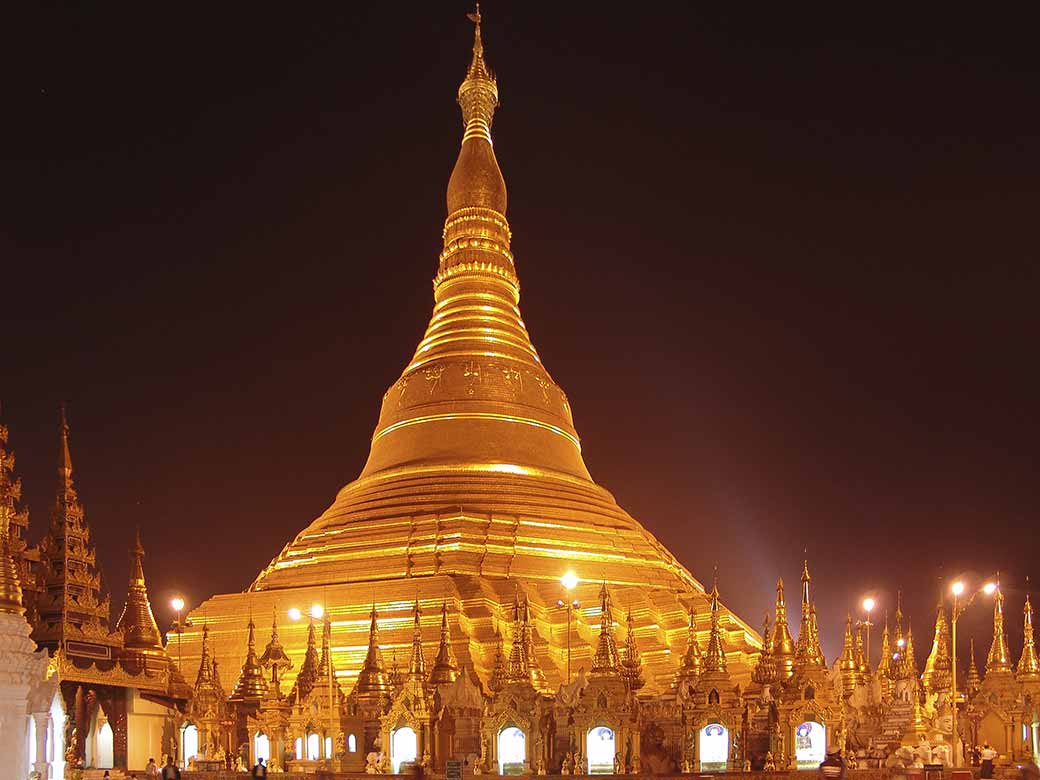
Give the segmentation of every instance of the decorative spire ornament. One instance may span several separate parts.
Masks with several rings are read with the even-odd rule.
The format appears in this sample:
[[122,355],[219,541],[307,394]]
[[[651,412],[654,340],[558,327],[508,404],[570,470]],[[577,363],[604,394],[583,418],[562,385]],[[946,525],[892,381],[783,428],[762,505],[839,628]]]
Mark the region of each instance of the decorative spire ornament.
[[25,613],[22,579],[27,570],[20,572],[16,558],[27,546],[22,536],[28,525],[28,511],[20,507],[22,487],[21,482],[14,474],[15,455],[7,449],[9,434],[8,428],[0,421],[0,612],[21,615]]
[[970,638],[970,652],[969,650],[970,661],[969,668],[966,675],[966,688],[969,698],[973,698],[978,692],[981,686],[981,678],[976,663],[974,644],[974,638]]
[[235,702],[258,702],[266,697],[268,690],[267,682],[256,654],[255,645],[255,625],[251,614],[250,614],[247,637],[247,651],[236,686],[228,700]]
[[851,613],[848,613],[845,630],[843,646],[838,662],[839,671],[842,684],[843,695],[848,698],[863,681],[860,665],[856,657],[856,649],[853,634],[853,623]]
[[626,629],[627,627],[626,639],[622,662],[622,675],[631,690],[638,690],[644,686],[645,682],[642,676],[642,663],[636,640],[634,623],[631,607],[627,612]]
[[1006,674],[1012,672],[1011,659],[1004,621],[1004,614],[1003,610],[1004,598],[1000,585],[998,572],[994,596],[993,637],[991,647],[987,656],[986,671],[987,678],[992,674]]
[[677,675],[677,679],[681,684],[690,685],[696,682],[702,671],[702,653],[697,639],[696,618],[696,611],[692,601],[689,608],[689,619],[687,635],[687,645]]
[[354,690],[359,700],[370,701],[378,700],[389,696],[392,690],[380,649],[376,606],[374,602],[370,615],[369,642],[366,656],[356,682]]
[[440,638],[437,654],[430,675],[430,685],[444,685],[453,683],[459,677],[459,670],[458,663],[452,651],[449,627],[447,606],[446,602],[442,602]]
[[272,619],[271,637],[259,659],[260,666],[269,673],[269,693],[274,700],[280,700],[282,696],[280,685],[281,678],[285,671],[292,668],[292,662],[286,653],[279,639],[277,620],[277,612],[275,609]]
[[591,676],[609,676],[619,674],[620,663],[613,631],[613,620],[610,596],[605,582],[601,584],[600,597],[601,612],[600,619],[600,633],[592,664]]
[[775,608],[775,621],[772,640],[772,646],[779,680],[783,682],[793,677],[796,652],[795,644],[789,630],[784,595],[784,584],[782,578],[778,578],[777,585],[777,596]]
[[147,590],[143,568],[144,549],[141,542],[139,526],[135,533],[134,541],[130,548],[131,567],[127,594],[123,609],[116,625],[116,631],[122,631],[124,646],[127,650],[144,650],[162,652],[163,646],[160,633],[153,615]]
[[1027,593],[1023,611],[1024,615],[1024,629],[1023,648],[1016,671],[1016,678],[1020,681],[1028,680],[1033,681],[1040,680],[1040,664],[1038,660],[1034,642],[1033,613],[1030,597]]
[[752,673],[752,681],[762,686],[775,684],[778,680],[778,673],[776,661],[773,652],[772,635],[770,631],[770,620],[769,613],[765,612],[762,635],[763,639],[763,647]]
[[923,685],[928,693],[936,693],[948,690],[951,685],[951,676],[952,662],[950,650],[949,630],[944,605],[940,599],[937,608],[935,631],[932,647],[926,662],[922,678]]
[[718,573],[716,567],[713,579],[713,588],[711,592],[711,625],[709,639],[703,662],[703,673],[727,674],[728,670],[726,658],[721,635],[720,620],[720,606],[718,586]]

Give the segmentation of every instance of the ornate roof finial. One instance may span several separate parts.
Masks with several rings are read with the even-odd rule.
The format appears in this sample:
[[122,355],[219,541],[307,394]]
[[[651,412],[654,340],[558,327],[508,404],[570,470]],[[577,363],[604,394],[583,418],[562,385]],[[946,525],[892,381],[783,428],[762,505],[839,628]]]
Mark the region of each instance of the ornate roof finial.
[[440,639],[437,653],[433,667],[430,674],[430,684],[435,685],[451,684],[459,677],[459,667],[452,650],[446,601],[442,601]]
[[935,693],[946,690],[950,687],[952,663],[948,628],[945,609],[940,599],[937,609],[935,628],[932,647],[926,662],[922,678],[923,685],[928,693]]
[[755,667],[752,672],[752,680],[761,685],[769,685],[774,684],[778,681],[777,664],[773,652],[773,640],[770,628],[770,614],[765,611],[762,634],[763,638],[763,647]]
[[282,695],[280,687],[280,681],[284,671],[292,668],[292,663],[279,640],[277,620],[277,606],[273,610],[271,636],[259,661],[262,668],[269,671],[270,677],[270,685],[269,692],[275,700],[281,699]]
[[811,598],[811,579],[806,558],[803,562],[803,571],[801,577],[802,588],[801,609],[801,621],[798,638],[795,650],[795,668],[803,671],[807,669],[817,669],[825,666],[818,634],[818,627],[816,623],[815,608]]
[[601,611],[600,618],[600,632],[597,645],[592,664],[591,675],[596,676],[608,676],[618,674],[620,662],[613,630],[613,621],[610,595],[604,580],[599,594]]
[[631,690],[635,691],[643,687],[645,683],[642,674],[642,663],[636,640],[632,611],[630,607],[627,612],[627,630],[624,654],[622,661],[622,675],[628,684]]
[[235,688],[229,699],[233,701],[259,701],[265,697],[268,691],[267,681],[264,676],[255,651],[255,624],[250,610],[247,638],[247,653]]
[[8,429],[0,422],[0,612],[18,615],[24,615],[23,596],[16,565],[12,557],[12,537],[15,532],[11,524],[21,525],[22,515],[27,525],[27,514],[18,511],[16,507],[21,495],[21,484],[12,474],[14,466],[14,456],[7,453],[5,446],[8,440]]
[[421,610],[419,599],[417,595],[414,602],[413,621],[413,635],[411,656],[408,675],[410,679],[417,681],[421,680],[425,685],[426,677],[426,668],[424,655],[422,647]]
[[777,596],[775,608],[775,620],[772,641],[772,652],[776,660],[777,672],[781,681],[790,679],[794,671],[795,644],[789,630],[784,593],[784,584],[782,578],[778,578],[777,585]]
[[838,663],[842,685],[843,695],[848,696],[854,692],[856,687],[862,684],[863,680],[856,654],[855,641],[853,635],[853,623],[850,611],[847,615],[843,646]]
[[711,593],[711,623],[709,639],[702,665],[704,674],[715,673],[727,673],[728,668],[721,635],[720,620],[720,606],[718,586],[718,570],[716,565],[713,577],[713,587]]
[[147,591],[143,569],[144,550],[142,545],[139,525],[135,533],[134,541],[130,547],[131,570],[126,600],[121,614],[116,625],[116,630],[123,632],[125,649],[162,651],[163,647],[160,633],[153,615]]
[[377,612],[374,602],[370,615],[369,640],[367,654],[357,678],[355,690],[359,698],[371,700],[382,698],[389,695],[392,690],[391,684],[387,675],[379,644]]
[[974,638],[970,638],[970,662],[966,677],[967,691],[969,698],[973,697],[977,693],[981,686],[981,678],[976,663],[974,644]]
[[689,607],[689,619],[687,635],[687,646],[676,677],[681,681],[687,683],[694,683],[700,675],[702,670],[702,653],[697,638],[696,611],[692,600]]
[[[1033,623],[1033,610],[1028,592],[1027,593],[1023,610],[1024,616],[1024,627],[1023,650],[1016,671],[1016,676],[1020,681],[1040,679],[1040,662],[1037,657],[1035,646],[1035,641]],[[1027,579],[1027,591],[1028,589],[1028,577]]]
[[1003,606],[1004,598],[1000,584],[999,571],[996,578],[996,586],[994,596],[993,637],[991,647],[987,657],[986,670],[987,677],[992,673],[1010,673],[1012,670],[1010,654],[1004,621]]

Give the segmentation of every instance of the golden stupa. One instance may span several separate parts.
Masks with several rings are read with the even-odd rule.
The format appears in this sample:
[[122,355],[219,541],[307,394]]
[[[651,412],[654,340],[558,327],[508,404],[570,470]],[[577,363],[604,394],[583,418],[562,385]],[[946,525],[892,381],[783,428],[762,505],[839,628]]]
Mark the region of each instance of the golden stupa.
[[[519,311],[520,286],[510,245],[506,187],[492,145],[492,118],[499,103],[497,83],[485,60],[478,18],[471,64],[458,92],[464,127],[461,149],[448,184],[443,246],[433,283],[434,307],[428,328],[400,378],[385,392],[367,463],[359,477],[341,489],[331,507],[293,538],[244,593],[215,596],[194,610],[182,643],[187,671],[199,660],[202,627],[207,624],[213,653],[220,657],[224,689],[233,689],[245,654],[248,617],[322,603],[332,620],[334,664],[348,691],[367,655],[371,613],[375,604],[383,657],[409,658],[415,599],[421,601],[423,641],[431,663],[438,647],[445,606],[452,649],[461,667],[472,667],[486,684],[498,652],[508,653],[513,607],[518,591],[531,615],[535,656],[547,686],[555,688],[567,677],[568,627],[572,670],[591,669],[600,623],[599,589],[604,582],[620,615],[630,611],[645,670],[646,693],[668,687],[694,633],[703,647],[711,629],[711,599],[700,582],[592,479],[584,463],[569,401],[542,363]],[[735,682],[750,679],[751,657],[762,646],[758,634],[724,607],[717,613],[725,655]],[[298,671],[306,649],[306,620],[283,630],[284,645]],[[566,591],[560,577],[571,570],[581,581]],[[556,601],[581,602],[571,619]]]

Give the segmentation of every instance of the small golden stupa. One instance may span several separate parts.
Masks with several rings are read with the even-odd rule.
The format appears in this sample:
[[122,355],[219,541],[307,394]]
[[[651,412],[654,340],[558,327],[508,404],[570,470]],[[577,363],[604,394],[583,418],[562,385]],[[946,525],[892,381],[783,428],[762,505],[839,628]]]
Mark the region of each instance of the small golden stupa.
[[[385,392],[367,463],[359,477],[341,489],[329,509],[296,534],[244,593],[214,596],[194,611],[183,644],[186,670],[199,661],[202,625],[208,625],[212,653],[220,657],[225,689],[233,689],[246,652],[247,614],[322,605],[331,618],[335,667],[349,690],[369,652],[370,616],[377,615],[382,652],[410,652],[415,599],[420,601],[422,640],[432,663],[446,629],[452,658],[488,683],[501,635],[507,636],[517,589],[531,619],[533,651],[547,687],[556,688],[566,678],[566,667],[592,669],[600,628],[600,591],[604,583],[619,614],[631,614],[631,631],[638,635],[646,692],[663,690],[672,683],[691,634],[705,647],[709,641],[712,599],[699,581],[592,479],[585,465],[569,399],[544,366],[520,314],[520,287],[507,218],[507,189],[492,146],[492,120],[499,103],[498,84],[486,61],[477,16],[472,59],[457,95],[463,118],[462,146],[449,180],[442,250],[433,283],[434,307],[427,330],[399,379]],[[722,606],[715,614],[723,653],[736,683],[749,677],[753,658],[762,644],[756,632]],[[282,638],[296,670],[303,668],[307,627],[305,621],[286,626]],[[570,571],[580,579],[575,587],[565,589],[560,578]],[[580,603],[571,615],[556,602]],[[707,527],[701,518],[690,518],[691,529]]]

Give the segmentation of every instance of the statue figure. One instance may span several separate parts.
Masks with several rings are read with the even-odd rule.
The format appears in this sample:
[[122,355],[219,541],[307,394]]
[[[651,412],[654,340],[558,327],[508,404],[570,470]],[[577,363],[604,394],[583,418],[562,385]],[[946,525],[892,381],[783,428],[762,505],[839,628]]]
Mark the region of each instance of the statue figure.
[[769,772],[773,772],[777,771],[777,768],[773,753],[771,751],[767,751],[764,764],[763,770]]
[[692,773],[693,771],[692,761],[688,755],[683,758],[682,765],[682,773],[687,774]]
[[566,753],[562,763],[561,774],[568,775],[572,774],[574,765],[574,760],[571,752]]
[[851,770],[858,769],[858,759],[855,751],[847,751],[848,756],[846,760],[847,769]]
[[751,762],[749,758],[745,758],[743,764],[743,772],[751,772]]
[[543,757],[540,755],[536,762],[536,774],[542,776],[546,775],[547,773],[545,762]]
[[587,775],[587,759],[585,755],[581,754],[578,759],[576,769],[581,771],[576,771],[576,774]]
[[624,768],[624,764],[622,756],[620,752],[616,752],[613,761],[613,770],[615,775],[621,774],[625,774]]

